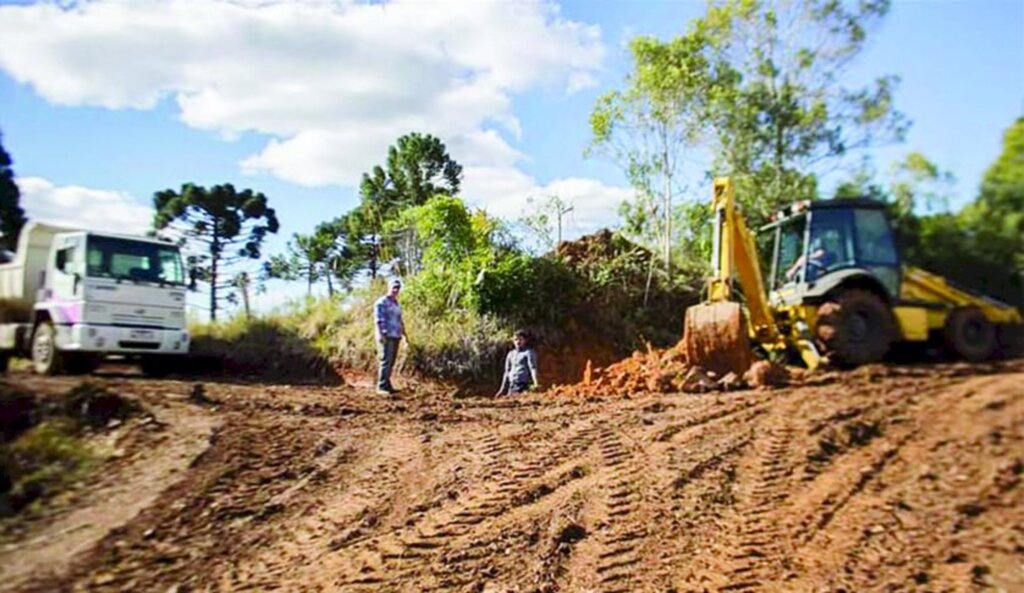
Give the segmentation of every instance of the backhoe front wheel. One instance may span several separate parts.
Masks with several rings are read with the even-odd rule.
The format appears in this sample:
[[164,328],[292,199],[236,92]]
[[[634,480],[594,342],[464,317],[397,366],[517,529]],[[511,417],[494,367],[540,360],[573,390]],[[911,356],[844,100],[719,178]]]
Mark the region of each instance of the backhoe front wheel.
[[855,366],[879,361],[886,355],[894,339],[895,324],[888,306],[875,294],[864,290],[850,289],[839,293],[836,297],[820,306],[817,313],[816,335],[833,363],[843,366]]
[[946,320],[944,331],[944,337],[947,346],[951,351],[969,361],[975,362],[985,360],[992,356],[997,346],[997,340],[996,329],[980,310],[974,307],[964,307],[953,310]]

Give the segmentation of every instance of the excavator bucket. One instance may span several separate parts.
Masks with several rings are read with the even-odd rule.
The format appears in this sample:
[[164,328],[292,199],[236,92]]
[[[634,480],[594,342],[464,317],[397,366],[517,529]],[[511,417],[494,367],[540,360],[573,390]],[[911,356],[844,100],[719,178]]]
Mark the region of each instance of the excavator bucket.
[[699,366],[722,375],[733,372],[741,376],[752,364],[752,354],[750,341],[743,312],[739,302],[716,302],[701,304],[689,307],[685,314],[683,345],[688,364]]

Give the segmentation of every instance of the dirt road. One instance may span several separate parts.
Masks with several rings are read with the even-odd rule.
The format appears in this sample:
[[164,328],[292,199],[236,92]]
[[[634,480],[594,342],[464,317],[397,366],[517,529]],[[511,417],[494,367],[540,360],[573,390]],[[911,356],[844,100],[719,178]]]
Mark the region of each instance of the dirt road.
[[392,402],[350,387],[246,386],[206,383],[204,393],[213,403],[190,403],[192,383],[112,378],[111,387],[172,408],[187,407],[216,422],[208,447],[156,500],[74,559],[69,569],[48,576],[41,565],[32,579],[13,588],[23,591],[482,591],[1024,591],[1024,360],[984,366],[866,367],[851,373],[818,376],[812,384],[780,390],[701,395],[638,395],[628,398],[570,402],[537,395],[518,400],[458,399],[423,386]]

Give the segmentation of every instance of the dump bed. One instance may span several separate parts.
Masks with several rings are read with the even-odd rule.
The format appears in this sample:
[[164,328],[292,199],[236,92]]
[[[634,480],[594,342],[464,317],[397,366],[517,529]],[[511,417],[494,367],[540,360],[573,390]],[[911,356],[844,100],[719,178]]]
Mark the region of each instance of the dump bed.
[[37,222],[31,222],[22,229],[13,261],[0,265],[0,322],[25,321],[29,319],[38,291],[41,287],[44,273],[54,237],[57,233],[68,232],[75,230]]

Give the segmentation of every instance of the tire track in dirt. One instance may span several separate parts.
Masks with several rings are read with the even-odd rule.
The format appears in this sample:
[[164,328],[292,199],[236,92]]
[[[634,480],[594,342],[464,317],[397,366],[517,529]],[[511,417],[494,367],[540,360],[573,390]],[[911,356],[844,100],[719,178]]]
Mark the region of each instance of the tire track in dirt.
[[622,434],[614,430],[604,430],[598,439],[598,448],[604,477],[600,481],[601,503],[604,527],[595,536],[596,548],[592,553],[595,560],[593,578],[596,584],[595,590],[607,593],[622,593],[635,590],[641,577],[638,571],[642,558],[642,545],[649,532],[648,526],[637,519],[638,511],[644,503],[644,489],[640,459],[637,452],[630,450]]
[[[1000,504],[1002,470],[1014,468],[1012,463],[984,472],[986,461],[1006,456],[1014,444],[1019,452],[1024,435],[1024,393],[1000,387],[990,390],[988,385],[1006,385],[1000,378],[975,380],[959,388],[920,391],[907,398],[907,419],[889,427],[884,439],[835,469],[843,488],[829,492],[824,513],[806,518],[818,520],[803,543],[807,551],[829,541],[839,545],[841,565],[829,568],[831,586],[857,590],[887,588],[951,590],[982,590],[985,576],[969,560],[969,550],[985,549],[975,560],[986,560],[999,545],[988,537],[996,531],[990,526],[971,533],[973,518],[984,514],[990,504]],[[937,498],[922,497],[922,491],[944,491],[940,477],[953,473],[959,504],[951,492]],[[987,414],[1005,419],[994,424],[983,416]],[[1011,445],[999,435],[1016,435]],[[1024,512],[1019,512],[1018,524],[1024,524]]]
[[412,431],[400,429],[360,448],[358,456],[352,449],[344,449],[339,455],[349,460],[358,459],[356,463],[342,467],[337,463],[319,474],[322,486],[315,499],[295,514],[291,522],[291,528],[285,531],[269,546],[257,547],[258,553],[251,557],[236,560],[230,572],[221,579],[221,587],[235,590],[248,587],[275,588],[287,582],[306,582],[313,586],[321,577],[307,568],[320,564],[327,555],[340,551],[372,536],[381,526],[383,520],[402,492],[400,479],[409,467],[421,459],[421,451],[416,445],[416,435]]
[[[320,411],[337,409],[331,393],[296,389],[261,395],[255,388],[245,396],[287,402],[286,408],[226,412],[234,424],[162,499],[162,509],[150,509],[77,563],[72,575],[39,591],[99,590],[204,590],[545,592],[710,591],[1024,590],[1016,577],[1024,544],[1024,371],[1024,361],[988,377],[951,378],[950,372],[879,366],[824,378],[813,386],[697,396],[640,394],[599,402],[563,401],[532,396],[511,402],[449,400],[442,396],[377,405],[364,402],[363,412],[331,418]],[[324,437],[336,445],[319,453]]]
[[774,418],[753,448],[757,458],[752,467],[753,477],[740,492],[737,511],[737,530],[730,543],[723,567],[726,581],[721,587],[721,591],[757,591],[766,583],[774,582],[779,574],[778,560],[787,556],[785,536],[785,508],[793,476],[792,451],[791,445],[796,428],[778,418]]
[[[549,470],[563,463],[571,451],[587,448],[597,432],[591,422],[582,422],[568,430],[552,430],[546,439],[538,439],[536,434],[522,428],[509,435],[487,434],[482,438],[477,450],[479,456],[476,465],[484,470],[476,480],[464,485],[468,493],[417,517],[412,517],[400,528],[372,542],[367,552],[380,560],[360,567],[360,578],[340,583],[345,589],[352,590],[394,587],[419,590],[453,587],[460,579],[460,571],[445,568],[480,560],[474,550],[486,549],[493,542],[473,535],[477,533],[488,533],[490,525],[522,506],[533,504],[583,473],[564,473],[553,482],[544,479]],[[553,447],[550,440],[560,438]],[[440,562],[443,555],[448,562]]]

